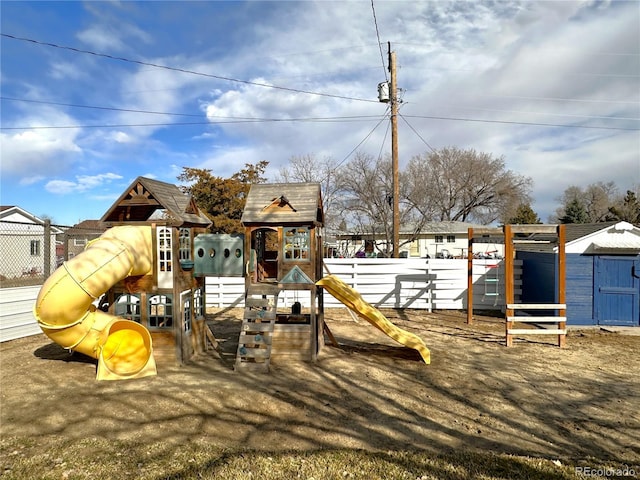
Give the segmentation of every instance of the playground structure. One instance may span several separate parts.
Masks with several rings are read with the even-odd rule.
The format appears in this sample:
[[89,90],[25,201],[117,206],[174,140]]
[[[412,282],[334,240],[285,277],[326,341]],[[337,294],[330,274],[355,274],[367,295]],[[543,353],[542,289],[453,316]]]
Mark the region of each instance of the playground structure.
[[[63,347],[98,359],[97,380],[110,380],[136,378],[156,374],[156,362],[186,362],[195,354],[205,350],[207,342],[215,346],[217,342],[205,321],[205,278],[209,275],[245,276],[245,313],[239,338],[235,368],[268,371],[272,359],[315,361],[324,343],[325,333],[336,342],[324,321],[323,290],[327,290],[354,312],[400,343],[417,350],[429,364],[429,351],[419,338],[394,326],[376,309],[362,300],[359,294],[330,275],[323,279],[322,229],[324,218],[319,184],[260,184],[251,186],[242,218],[245,235],[206,234],[210,222],[200,211],[192,199],[173,185],[139,176],[101,218],[108,231],[88,244],[83,252],[65,262],[44,284],[34,305],[34,314],[43,332]],[[297,299],[302,293],[310,296],[309,307],[303,309]],[[277,305],[283,292],[285,299],[293,293],[292,305]]]
[[[473,246],[476,238],[502,236],[505,247],[504,264],[506,309],[505,314],[505,343],[508,347],[513,346],[514,336],[531,335],[558,335],[558,347],[564,347],[566,343],[566,284],[565,225],[512,225],[507,224],[501,228],[469,228],[468,234],[469,244],[467,298],[467,323],[471,324],[473,320],[473,283],[472,279],[473,259]],[[514,268],[515,250],[518,243],[526,243],[530,245],[537,241],[530,236],[538,234],[551,235],[555,240],[558,251],[557,262],[558,278],[556,286],[556,303],[530,303],[524,304],[515,302]],[[518,323],[525,324],[532,328],[515,328]],[[490,270],[497,271],[498,265],[490,265]],[[499,295],[497,290],[489,293]],[[555,325],[555,328],[548,328],[547,325]]]
[[185,195],[174,185],[138,176],[100,220],[110,228],[100,237],[89,244],[85,251],[64,263],[43,285],[34,307],[34,315],[45,334],[66,349],[77,351],[98,359],[97,379],[127,379],[156,374],[156,362],[185,362],[200,348],[198,331],[204,323],[204,287],[202,281],[192,275],[192,240],[198,232],[204,232],[210,221],[203,215],[190,197]]

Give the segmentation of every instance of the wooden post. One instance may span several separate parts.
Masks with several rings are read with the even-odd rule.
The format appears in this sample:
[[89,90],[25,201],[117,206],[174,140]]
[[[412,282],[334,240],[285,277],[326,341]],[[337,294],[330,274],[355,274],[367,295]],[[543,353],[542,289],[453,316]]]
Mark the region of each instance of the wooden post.
[[390,84],[391,104],[392,162],[393,192],[393,258],[399,258],[399,233],[400,229],[399,198],[399,188],[398,145],[398,129],[397,125],[398,107],[397,91],[396,68],[396,53],[391,51],[390,41],[389,43],[389,66],[391,85]]
[[[566,258],[565,245],[566,237],[564,224],[560,224],[557,229],[558,243],[558,303],[566,306]],[[562,348],[566,346],[566,334],[558,334],[558,346]],[[558,329],[561,330],[566,331],[566,321],[562,321],[558,323]],[[566,318],[566,309],[561,309],[558,316]]]
[[468,231],[468,267],[467,300],[467,324],[473,324],[473,252],[473,228],[469,228]]
[[512,233],[511,225],[506,224],[503,229],[504,233],[505,251],[505,292],[506,314],[506,328],[505,332],[506,338],[506,346],[509,347],[513,345],[513,336],[508,332],[513,329],[514,322],[509,320],[514,314],[513,308],[509,308],[510,305],[514,304],[514,257]]

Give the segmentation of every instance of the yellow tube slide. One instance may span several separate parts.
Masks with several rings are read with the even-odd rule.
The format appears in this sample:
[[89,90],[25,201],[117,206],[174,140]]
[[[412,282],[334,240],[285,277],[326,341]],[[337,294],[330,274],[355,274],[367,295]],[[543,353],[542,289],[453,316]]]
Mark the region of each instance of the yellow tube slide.
[[387,319],[379,310],[372,306],[363,299],[359,293],[334,275],[327,275],[315,283],[326,290],[334,297],[353,311],[390,337],[403,345],[417,350],[426,364],[430,364],[430,352],[421,338],[414,334],[399,328]]
[[87,245],[85,251],[66,262],[48,278],[40,291],[34,307],[34,315],[44,333],[62,347],[82,353],[98,360],[97,380],[111,380],[137,378],[156,374],[156,365],[153,357],[151,337],[147,329],[138,323],[110,315],[95,308],[93,302],[114,285],[128,276],[144,275],[152,272],[153,258],[151,227],[119,226],[108,230],[100,237]]

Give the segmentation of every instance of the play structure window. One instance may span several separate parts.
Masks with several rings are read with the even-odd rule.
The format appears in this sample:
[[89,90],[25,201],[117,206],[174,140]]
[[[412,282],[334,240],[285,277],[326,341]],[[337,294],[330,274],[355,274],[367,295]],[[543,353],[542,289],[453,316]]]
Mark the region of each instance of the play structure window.
[[191,260],[191,232],[189,228],[181,228],[179,231],[179,260]]
[[193,311],[196,318],[200,317],[204,317],[205,312],[204,307],[204,302],[203,293],[202,289],[199,288],[194,290],[193,295]]
[[126,293],[119,296],[115,302],[115,310],[114,312],[116,316],[140,323],[140,298],[136,295]]
[[283,247],[284,259],[290,261],[296,261],[303,260],[310,261],[310,252],[309,229],[306,227],[290,227],[284,229],[284,238]]
[[173,314],[172,299],[170,295],[154,295],[149,298],[148,305],[148,320],[150,328],[173,328]]
[[192,326],[192,320],[191,299],[187,297],[183,302],[183,321],[185,334],[191,332]]
[[171,229],[167,228],[158,228],[157,234],[158,242],[158,264],[160,272],[172,272],[171,239]]

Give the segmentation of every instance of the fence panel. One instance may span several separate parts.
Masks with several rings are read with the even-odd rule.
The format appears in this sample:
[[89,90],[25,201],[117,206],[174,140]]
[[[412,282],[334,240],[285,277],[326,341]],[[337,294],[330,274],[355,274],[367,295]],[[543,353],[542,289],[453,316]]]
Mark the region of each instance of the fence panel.
[[[324,259],[327,269],[358,291],[367,302],[378,308],[406,308],[431,310],[466,309],[467,281],[467,260],[453,259]],[[0,289],[0,342],[41,332],[31,312],[44,278],[39,278],[38,285]],[[473,300],[475,309],[505,310],[504,290],[504,264],[502,260],[473,260]],[[222,308],[243,307],[245,283],[242,277],[210,277],[205,280],[206,306]],[[297,301],[309,308],[310,298],[307,292],[284,291],[280,297],[280,305],[285,308]],[[521,262],[516,261],[514,268],[516,301],[520,293]],[[329,295],[324,295],[324,305],[328,308],[342,308],[342,304]]]

